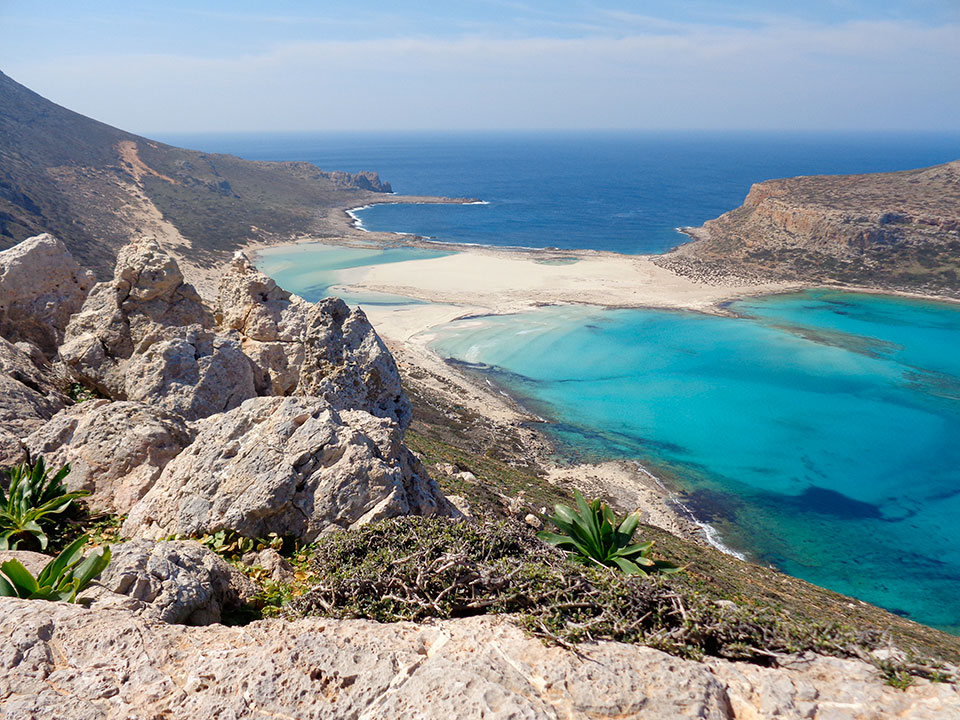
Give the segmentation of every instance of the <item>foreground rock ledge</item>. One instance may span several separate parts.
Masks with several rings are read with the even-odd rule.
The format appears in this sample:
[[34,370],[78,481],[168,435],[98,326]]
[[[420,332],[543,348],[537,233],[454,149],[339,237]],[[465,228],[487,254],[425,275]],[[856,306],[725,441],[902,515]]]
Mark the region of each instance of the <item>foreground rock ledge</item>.
[[0,602],[0,715],[13,719],[164,718],[168,720],[206,718],[266,719],[397,718],[698,718],[722,720],[733,718],[943,718],[960,716],[960,696],[953,686],[925,682],[901,692],[882,684],[871,667],[854,661],[817,657],[779,671],[723,661],[701,663],[677,659],[652,649],[613,643],[583,645],[579,655],[529,638],[503,618],[473,618],[426,625],[312,618],[297,621],[265,620],[243,627],[210,626],[193,628],[148,621],[124,610],[86,610],[79,606],[2,598]]

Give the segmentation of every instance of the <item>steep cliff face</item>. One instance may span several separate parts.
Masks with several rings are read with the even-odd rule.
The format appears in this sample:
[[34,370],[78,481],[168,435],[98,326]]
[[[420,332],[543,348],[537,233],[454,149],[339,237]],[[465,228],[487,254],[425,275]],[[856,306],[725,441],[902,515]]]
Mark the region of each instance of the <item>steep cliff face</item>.
[[91,119],[54,104],[0,73],[0,251],[28,237],[49,231],[59,237],[84,266],[92,268],[102,280],[109,276],[118,249],[132,239],[147,234],[156,236],[194,264],[216,266],[246,242],[311,232],[324,209],[363,203],[391,188],[374,173],[325,172],[306,162],[251,162],[232,156],[186,150],[143,138]]
[[742,206],[689,232],[696,240],[665,255],[659,262],[683,274],[717,279],[726,275],[841,282],[960,295],[960,160],[946,164],[912,171],[866,175],[801,177],[766,181],[753,186]]

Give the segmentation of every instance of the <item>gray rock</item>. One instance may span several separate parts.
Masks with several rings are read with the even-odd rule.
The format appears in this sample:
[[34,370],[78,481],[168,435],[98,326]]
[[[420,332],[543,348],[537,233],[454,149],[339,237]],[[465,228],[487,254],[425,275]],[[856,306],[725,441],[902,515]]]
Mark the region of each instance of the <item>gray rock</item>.
[[292,565],[275,550],[271,548],[267,548],[258,552],[250,552],[242,555],[242,561],[245,565],[262,568],[268,575],[271,580],[289,583],[294,579],[294,570]]
[[93,274],[78,265],[64,244],[49,234],[41,234],[27,239],[0,253],[0,336],[12,341],[27,341],[39,347],[48,357],[52,357],[61,341],[70,316],[79,310],[87,294],[95,282]]
[[121,531],[128,536],[160,537],[169,534],[194,535],[230,529],[248,537],[264,537],[272,532],[312,541],[320,532],[349,527],[387,517],[410,514],[455,513],[413,454],[401,443],[402,433],[397,423],[359,411],[336,411],[322,398],[252,398],[233,411],[199,422],[195,441],[168,464],[151,490],[132,509]]
[[35,576],[39,574],[53,557],[38,552],[19,550],[5,550],[0,552],[0,564],[8,560],[14,559],[19,561],[23,566]]
[[89,490],[92,494],[84,500],[93,510],[124,514],[150,489],[167,463],[192,441],[193,433],[180,416],[144,403],[125,401],[90,400],[63,410],[24,440],[24,444],[34,457],[42,455],[49,467],[58,468],[69,462],[72,469],[65,481],[70,490]]
[[576,653],[529,637],[504,619],[472,618],[423,625],[311,618],[290,622],[269,619],[241,627],[187,627],[153,622],[126,610],[89,610],[73,605],[1,598],[0,607],[0,713],[12,719],[86,720],[94,718],[165,718],[169,720],[295,718],[302,720],[401,718],[449,720],[543,718],[618,718],[634,720],[766,718],[827,720],[831,718],[933,720],[960,716],[960,695],[954,685],[920,682],[902,691],[884,685],[875,670],[860,662],[815,657],[781,670],[716,660],[705,664],[676,658],[652,649],[606,642],[580,645]]
[[61,393],[49,366],[45,368],[38,367],[20,348],[0,337],[0,467],[19,463],[25,459],[25,449],[21,441],[27,435],[41,426],[69,403],[69,399]]
[[113,281],[97,284],[65,330],[65,341],[59,352],[61,360],[75,379],[116,400],[139,400],[173,411],[191,420],[232,409],[256,393],[252,364],[241,352],[237,337],[215,335],[212,316],[202,303],[194,288],[185,282],[176,262],[148,237],[124,247],[119,254]]
[[396,420],[404,430],[411,420],[410,404],[402,389],[396,362],[360,309],[351,310],[339,299],[331,298],[312,304],[279,288],[273,280],[257,270],[242,253],[238,253],[220,281],[216,317],[222,328],[239,332],[243,349],[258,367],[258,392],[268,395],[293,395],[323,397],[336,409],[358,409]]
[[165,541],[133,540],[112,546],[112,559],[100,578],[98,583],[113,593],[129,596],[143,603],[142,615],[147,618],[164,622],[191,625],[204,625],[220,622],[224,610],[236,609],[255,594],[256,588],[251,581],[207,548],[194,541]]

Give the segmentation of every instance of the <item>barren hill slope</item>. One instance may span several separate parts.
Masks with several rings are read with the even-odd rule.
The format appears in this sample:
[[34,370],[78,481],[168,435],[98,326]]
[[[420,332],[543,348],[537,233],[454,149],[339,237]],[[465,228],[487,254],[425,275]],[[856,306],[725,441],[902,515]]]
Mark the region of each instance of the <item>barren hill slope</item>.
[[960,291],[960,160],[942,165],[900,172],[842,176],[810,176],[766,181],[754,185],[742,206],[694,229],[685,229],[697,240],[664,256],[657,262],[685,274],[708,278],[726,275],[752,275],[767,278],[824,281],[957,295]]
[[0,249],[5,249],[30,236],[47,231],[60,237],[80,261],[104,276],[112,266],[118,248],[132,237],[152,234],[197,265],[210,266],[247,241],[289,237],[310,231],[327,210],[365,202],[375,194],[391,190],[373,173],[326,173],[308,163],[248,162],[237,157],[186,150],[139,137],[58,106],[0,73]]

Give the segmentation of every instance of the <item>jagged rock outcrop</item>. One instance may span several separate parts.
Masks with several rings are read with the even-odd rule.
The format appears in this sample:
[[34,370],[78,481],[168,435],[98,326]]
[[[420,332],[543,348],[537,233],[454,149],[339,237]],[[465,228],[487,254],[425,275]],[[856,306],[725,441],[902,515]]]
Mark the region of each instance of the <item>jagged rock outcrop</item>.
[[834,281],[879,287],[927,291],[960,296],[960,160],[946,164],[902,172],[838,176],[810,176],[764,181],[753,186],[742,206],[704,224],[702,228],[687,229],[696,240],[658,258],[656,263],[702,281],[721,282],[728,278]]
[[395,361],[360,309],[350,310],[342,300],[329,298],[313,304],[279,288],[273,280],[257,270],[243,254],[238,253],[220,281],[216,317],[222,328],[239,332],[244,352],[253,359],[259,369],[258,388],[262,394],[325,397],[336,409],[361,409],[378,416],[395,419],[405,430],[411,419],[410,404],[403,390]]
[[0,335],[12,342],[27,341],[39,347],[48,358],[52,358],[63,337],[70,316],[79,310],[87,294],[95,282],[93,274],[78,265],[64,244],[48,233],[26,239],[19,244],[0,253]]
[[213,333],[213,319],[192,286],[185,283],[177,263],[149,237],[121,248],[113,280],[95,285],[78,314],[70,320],[59,357],[76,379],[113,399],[144,401],[177,413],[190,420],[229,410],[256,394],[251,363],[242,353],[237,338]]
[[150,489],[167,463],[192,441],[193,433],[180,416],[151,405],[128,401],[91,400],[65,409],[22,441],[33,457],[42,455],[49,467],[58,468],[67,463],[71,464],[71,471],[64,481],[70,490],[89,490],[92,494],[83,501],[94,510],[124,514]]
[[873,720],[896,717],[905,720],[939,720],[960,715],[960,697],[955,686],[922,682],[903,691],[884,685],[873,668],[861,662],[812,657],[778,670],[716,660],[705,663],[680,659],[649,648],[605,642],[580,645],[575,653],[530,637],[504,619],[470,618],[425,625],[311,618],[291,622],[268,620],[241,627],[186,627],[153,622],[125,610],[87,610],[77,606],[2,598],[0,602],[0,713],[11,718],[86,720],[94,718],[161,717],[176,720],[215,717],[255,720],[278,717],[317,720],[369,718],[469,719],[476,718],[619,718],[632,720],[767,718],[790,720]]
[[40,427],[70,402],[61,392],[52,378],[49,367],[40,367],[19,347],[0,337],[0,467],[19,463],[27,457],[22,441],[24,437]]
[[133,507],[121,531],[127,536],[157,537],[173,533],[191,535],[230,529],[249,537],[262,537],[272,532],[310,541],[323,531],[349,527],[387,517],[408,514],[428,515],[454,512],[414,455],[402,443],[402,430],[395,422],[355,410],[337,411],[321,398],[267,397],[248,400],[236,410],[199,422],[195,441],[168,464],[148,494]]
[[99,584],[111,592],[129,596],[143,603],[141,612],[144,618],[169,623],[192,625],[207,625],[221,621],[223,612],[239,608],[255,594],[256,588],[252,582],[209,549],[193,541],[167,541],[133,540],[112,546],[112,560],[99,579]]

